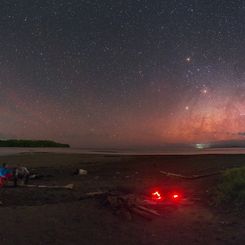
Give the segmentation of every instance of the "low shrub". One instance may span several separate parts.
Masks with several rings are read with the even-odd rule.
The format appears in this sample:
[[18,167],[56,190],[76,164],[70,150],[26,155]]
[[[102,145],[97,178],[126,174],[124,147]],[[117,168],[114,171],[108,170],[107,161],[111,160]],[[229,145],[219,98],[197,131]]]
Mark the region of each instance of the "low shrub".
[[235,168],[226,170],[222,175],[219,183],[216,190],[215,201],[216,204],[219,205],[226,204],[239,207],[245,206],[245,167],[241,167],[239,168]]

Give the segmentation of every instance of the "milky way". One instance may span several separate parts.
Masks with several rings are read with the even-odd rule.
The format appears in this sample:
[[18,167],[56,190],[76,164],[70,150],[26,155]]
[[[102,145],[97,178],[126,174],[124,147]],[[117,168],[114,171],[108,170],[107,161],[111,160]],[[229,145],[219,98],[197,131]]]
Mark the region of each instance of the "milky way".
[[0,4],[0,111],[1,115],[0,126],[0,138],[14,138],[50,139],[81,147],[113,147],[156,146],[172,143],[195,143],[225,140],[245,140],[245,2],[237,0],[222,1],[214,0],[199,1],[195,0],[174,0],[168,1],[146,0],[130,1],[126,0],[90,1],[51,0],[11,1],[3,0]]

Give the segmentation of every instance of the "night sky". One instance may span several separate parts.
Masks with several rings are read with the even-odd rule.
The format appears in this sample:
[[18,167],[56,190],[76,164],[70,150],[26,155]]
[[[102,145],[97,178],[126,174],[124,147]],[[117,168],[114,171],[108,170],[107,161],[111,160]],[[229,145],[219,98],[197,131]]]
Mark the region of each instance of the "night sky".
[[50,139],[81,147],[150,147],[173,143],[204,143],[223,140],[245,140],[245,1],[241,0],[157,0],[76,0],[50,0],[14,1],[0,0],[0,137],[6,139],[11,138]]

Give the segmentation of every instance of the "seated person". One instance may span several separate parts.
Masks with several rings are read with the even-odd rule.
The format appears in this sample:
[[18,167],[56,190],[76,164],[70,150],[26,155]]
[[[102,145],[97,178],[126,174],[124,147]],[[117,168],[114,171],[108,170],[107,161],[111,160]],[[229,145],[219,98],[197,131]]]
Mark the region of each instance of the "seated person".
[[21,166],[18,166],[14,171],[14,186],[17,186],[17,182],[19,179],[23,181],[23,184],[26,184],[24,185],[28,184],[30,174],[29,170],[25,167]]
[[2,167],[0,167],[0,187],[4,186],[4,185],[7,181],[13,177],[13,171],[14,173],[13,169],[9,168],[5,162],[4,164],[3,162]]

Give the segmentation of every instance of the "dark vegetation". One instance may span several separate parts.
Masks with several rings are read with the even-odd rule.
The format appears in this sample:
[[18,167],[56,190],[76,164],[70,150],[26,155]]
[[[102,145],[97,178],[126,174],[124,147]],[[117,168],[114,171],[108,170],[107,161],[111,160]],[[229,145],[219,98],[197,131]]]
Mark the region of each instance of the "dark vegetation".
[[216,203],[219,205],[227,204],[232,206],[233,207],[235,206],[240,208],[245,206],[245,167],[240,167],[238,168],[234,168],[226,170],[221,177],[221,179],[217,189]]
[[22,140],[12,139],[10,140],[0,140],[0,147],[71,147],[67,144],[63,144],[59,143],[49,140]]

